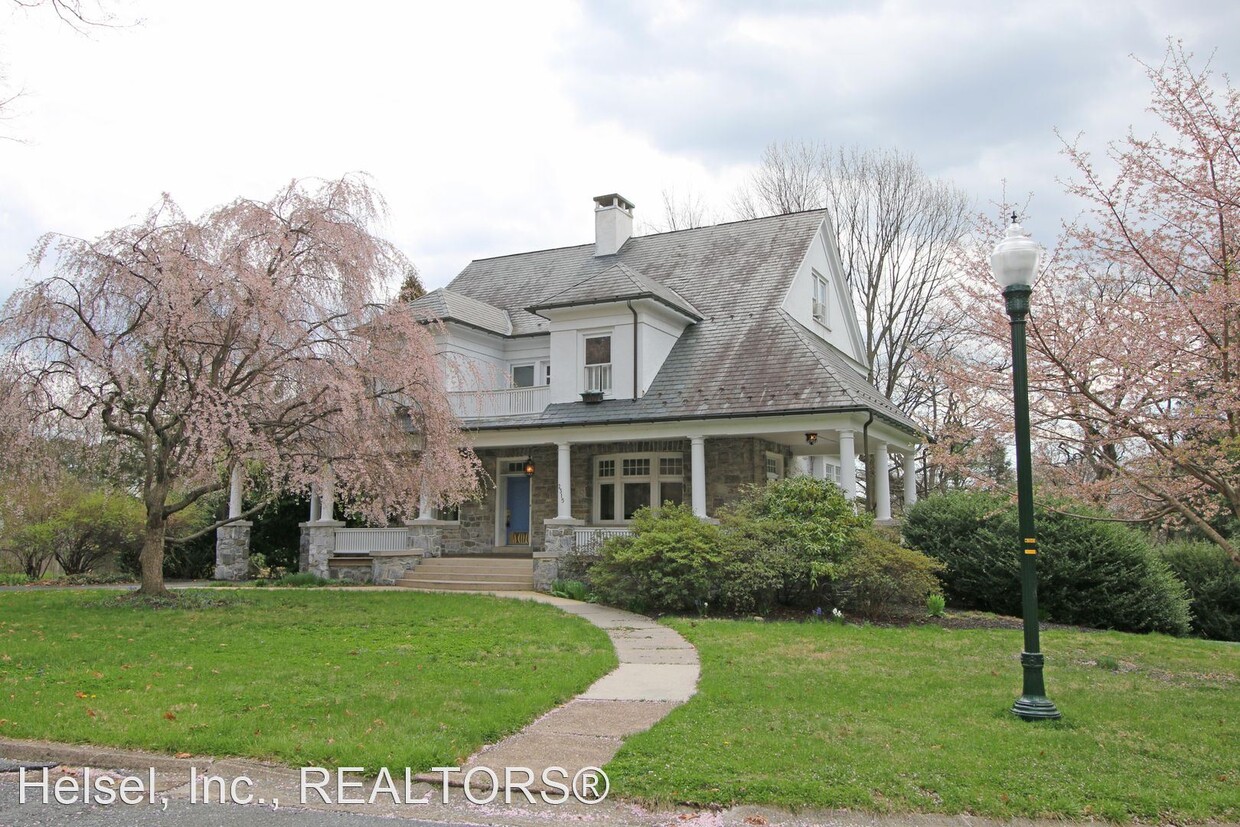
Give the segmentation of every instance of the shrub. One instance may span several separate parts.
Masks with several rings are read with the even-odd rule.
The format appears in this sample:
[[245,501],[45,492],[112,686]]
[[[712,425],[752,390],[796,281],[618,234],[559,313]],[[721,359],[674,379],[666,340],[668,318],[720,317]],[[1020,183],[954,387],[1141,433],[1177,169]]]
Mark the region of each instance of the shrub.
[[1006,498],[986,493],[956,492],[919,501],[906,515],[903,527],[904,542],[945,564],[941,575],[945,596],[954,605],[1017,616],[1021,609],[1019,585],[1019,559],[1013,550],[1017,548],[1001,532],[996,535],[996,517],[1011,508]]
[[114,555],[118,558],[124,554],[140,550],[142,542],[143,508],[138,500],[126,494],[104,490],[82,491],[52,520],[60,535],[55,552],[55,558],[67,576],[82,575],[92,571],[100,562]]
[[939,593],[941,587],[936,574],[944,566],[921,552],[903,547],[874,531],[863,531],[858,533],[845,561],[838,568],[837,581],[843,606],[865,618],[874,619],[884,616],[892,606],[923,605],[929,595]]
[[551,594],[554,596],[584,602],[588,601],[590,595],[589,590],[584,582],[576,580],[568,580],[558,579],[551,585]]
[[933,617],[940,617],[944,616],[946,607],[946,599],[940,594],[933,593],[928,595],[926,603],[928,616]]
[[[750,561],[757,569],[752,572],[759,597],[773,575],[781,578],[778,602],[805,607],[818,606],[833,599],[833,581],[858,531],[873,524],[868,516],[855,514],[841,489],[832,483],[808,477],[794,477],[744,489],[740,498],[720,515],[721,522],[740,545],[735,550],[741,559]],[[742,547],[746,539],[758,543],[770,552]]]
[[[1039,606],[1046,619],[1064,623],[1137,632],[1157,631],[1183,635],[1189,628],[1188,600],[1184,587],[1142,535],[1119,524],[1092,520],[1055,511],[1040,510],[1036,517],[1038,530]],[[948,599],[965,607],[1016,615],[1021,611],[1019,535],[1017,508],[1005,498],[977,492],[961,492],[920,501],[905,518],[904,533],[905,541],[945,564],[943,580]],[[1084,514],[1086,506],[1073,504],[1070,509]]]
[[603,602],[649,613],[704,612],[715,596],[719,568],[722,561],[719,527],[698,519],[687,506],[667,504],[657,511],[639,509],[633,518],[634,537],[612,537],[603,546],[600,560],[590,569],[595,589]]
[[718,607],[722,612],[732,614],[766,614],[782,601],[785,590],[785,583],[796,568],[795,561],[790,551],[781,541],[768,521],[742,519],[729,519],[721,535],[721,551],[723,561],[718,572],[716,598]]
[[1217,640],[1240,641],[1240,568],[1223,549],[1213,543],[1184,541],[1178,541],[1163,546],[1159,550],[1163,558],[1172,570],[1185,584],[1192,599],[1192,631],[1201,636]]

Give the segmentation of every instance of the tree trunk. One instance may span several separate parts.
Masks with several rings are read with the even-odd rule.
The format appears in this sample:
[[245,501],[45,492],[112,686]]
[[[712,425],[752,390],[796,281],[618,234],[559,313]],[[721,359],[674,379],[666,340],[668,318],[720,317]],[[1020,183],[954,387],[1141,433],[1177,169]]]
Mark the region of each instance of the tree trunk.
[[164,584],[162,567],[164,556],[164,547],[166,528],[166,520],[163,514],[162,497],[160,503],[147,502],[147,515],[145,523],[143,546],[140,556],[141,572],[141,584],[137,593],[146,596],[164,596],[169,593]]

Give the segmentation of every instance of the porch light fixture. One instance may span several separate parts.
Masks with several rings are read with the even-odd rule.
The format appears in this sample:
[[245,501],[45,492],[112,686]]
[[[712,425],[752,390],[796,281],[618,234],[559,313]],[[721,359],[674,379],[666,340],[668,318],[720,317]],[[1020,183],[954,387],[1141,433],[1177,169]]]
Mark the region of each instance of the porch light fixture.
[[527,457],[524,463],[523,470],[527,478],[532,478],[535,473],[535,465],[532,458]]
[[1024,634],[1024,648],[1021,654],[1023,673],[1023,690],[1010,711],[1025,720],[1059,719],[1061,714],[1045,693],[1043,670],[1044,658],[1040,651],[1037,599],[1037,544],[1034,524],[1026,345],[1026,321],[1030,306],[1030,297],[1040,255],[1040,247],[1021,229],[1014,211],[1011,224],[991,255],[992,274],[1002,289],[1011,329],[1019,523],[1021,542],[1021,578]]
[[815,432],[808,432],[805,434],[806,442],[811,446],[816,444],[818,440],[818,434]]

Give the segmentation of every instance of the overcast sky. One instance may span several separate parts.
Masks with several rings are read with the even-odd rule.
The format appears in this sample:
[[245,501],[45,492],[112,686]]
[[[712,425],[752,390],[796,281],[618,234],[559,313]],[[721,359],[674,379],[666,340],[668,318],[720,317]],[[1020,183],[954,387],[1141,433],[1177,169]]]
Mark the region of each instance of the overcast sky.
[[25,256],[41,234],[52,231],[90,238],[141,215],[166,190],[192,215],[241,195],[266,199],[291,178],[367,171],[392,208],[387,234],[416,262],[429,289],[444,285],[472,258],[592,241],[592,196],[618,190],[637,204],[638,219],[658,220],[663,189],[693,190],[727,217],[732,196],[770,141],[796,139],[897,148],[914,154],[929,173],[953,180],[983,208],[1002,196],[1034,196],[1027,226],[1044,242],[1075,209],[1055,179],[1068,175],[1055,128],[1099,149],[1134,125],[1145,127],[1149,85],[1133,55],[1157,64],[1171,35],[1221,71],[1237,72],[1240,3],[1231,2],[825,2],[421,2],[214,0],[102,0],[123,26],[77,34],[46,8],[24,10],[0,0],[0,50],[9,89],[25,91],[1,127],[0,160],[0,300],[23,281]]

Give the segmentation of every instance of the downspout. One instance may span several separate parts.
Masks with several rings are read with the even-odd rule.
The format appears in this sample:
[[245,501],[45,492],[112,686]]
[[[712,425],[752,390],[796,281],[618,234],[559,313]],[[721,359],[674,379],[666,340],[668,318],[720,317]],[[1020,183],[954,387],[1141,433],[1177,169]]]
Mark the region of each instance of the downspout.
[[626,303],[633,317],[633,389],[635,402],[639,397],[639,372],[638,349],[638,315],[630,299]]
[[868,429],[874,420],[874,412],[871,408],[867,421],[863,427],[863,453],[865,458],[866,476],[866,492],[867,510],[872,510],[869,505],[874,502],[871,481],[872,464],[868,433]]

